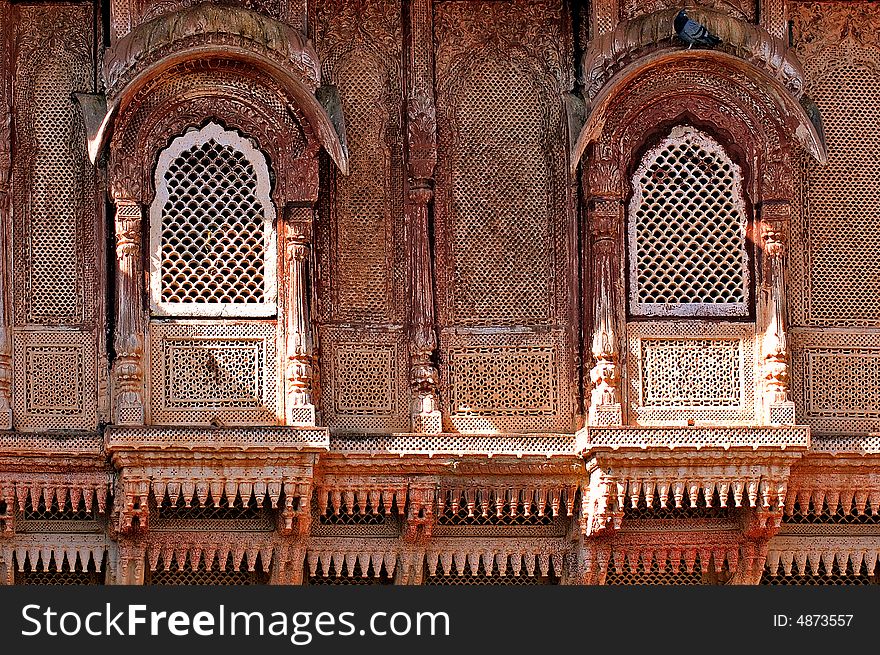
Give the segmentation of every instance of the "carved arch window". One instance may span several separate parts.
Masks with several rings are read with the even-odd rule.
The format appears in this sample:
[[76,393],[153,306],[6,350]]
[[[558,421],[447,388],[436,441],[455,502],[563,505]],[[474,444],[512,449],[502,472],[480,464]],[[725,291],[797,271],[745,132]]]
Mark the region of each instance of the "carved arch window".
[[692,127],[682,125],[674,128],[666,138],[645,153],[632,178],[633,193],[628,212],[627,246],[629,261],[629,311],[631,315],[645,317],[746,317],[750,315],[750,265],[747,245],[749,214],[743,191],[743,177],[740,169],[719,143],[710,136]]
[[155,173],[156,194],[150,208],[150,303],[153,316],[202,317],[269,317],[276,313],[276,254],[275,209],[270,197],[271,183],[266,158],[249,139],[212,122],[199,129],[193,128],[176,138],[160,154]]

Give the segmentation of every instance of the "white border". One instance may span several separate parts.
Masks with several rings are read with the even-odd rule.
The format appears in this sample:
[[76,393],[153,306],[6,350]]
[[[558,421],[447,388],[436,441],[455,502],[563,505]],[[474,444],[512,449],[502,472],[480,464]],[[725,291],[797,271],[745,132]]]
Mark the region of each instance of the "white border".
[[[690,126],[680,125],[672,129],[668,137],[646,153],[632,178],[634,190],[627,217],[629,285],[629,310],[635,316],[670,317],[709,317],[713,316],[748,317],[751,300],[750,289],[749,261],[746,247],[747,241],[748,214],[742,190],[742,178],[740,169],[730,158],[721,145],[707,135]],[[638,246],[635,214],[643,201],[643,190],[640,181],[664,149],[683,141],[695,143],[730,166],[732,173],[732,202],[740,215],[741,247],[740,251],[743,283],[744,301],[736,303],[642,303],[638,301],[638,274],[636,254]]]
[[[173,140],[160,155],[154,176],[156,195],[150,207],[150,305],[153,316],[204,317],[268,317],[276,314],[277,274],[277,254],[275,224],[276,212],[270,196],[270,177],[265,157],[249,140],[212,122],[207,124],[199,130],[191,130]],[[192,147],[201,145],[212,139],[222,145],[230,146],[243,154],[255,170],[257,183],[256,195],[263,208],[264,218],[264,303],[195,303],[161,302],[162,262],[161,238],[162,232],[162,212],[169,195],[164,173],[173,161],[184,151]]]

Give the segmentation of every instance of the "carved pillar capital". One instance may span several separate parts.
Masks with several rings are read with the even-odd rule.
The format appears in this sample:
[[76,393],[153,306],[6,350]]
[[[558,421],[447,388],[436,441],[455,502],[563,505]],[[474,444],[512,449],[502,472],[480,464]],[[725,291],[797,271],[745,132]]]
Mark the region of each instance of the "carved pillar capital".
[[122,425],[140,425],[144,423],[144,323],[142,303],[141,237],[143,208],[136,200],[117,198],[115,217],[116,255],[116,326],[114,343],[116,354],[112,377],[114,404],[114,423]]
[[285,239],[287,290],[285,307],[286,349],[285,381],[286,385],[285,417],[287,425],[315,425],[317,418],[313,392],[314,358],[308,284],[314,211],[312,207],[288,204],[285,210]]

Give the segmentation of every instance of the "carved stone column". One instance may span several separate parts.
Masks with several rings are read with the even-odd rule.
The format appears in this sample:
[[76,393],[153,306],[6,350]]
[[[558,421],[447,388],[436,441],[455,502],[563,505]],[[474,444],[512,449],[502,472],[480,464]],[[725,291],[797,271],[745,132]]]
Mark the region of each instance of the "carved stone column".
[[408,321],[410,348],[411,415],[413,432],[438,433],[442,430],[438,391],[438,373],[435,361],[437,346],[433,273],[429,231],[429,214],[433,198],[434,170],[437,162],[436,115],[433,88],[431,0],[414,0],[409,5],[407,137],[407,148],[410,182],[406,212],[408,243],[408,290],[410,310]]
[[762,362],[762,374],[764,385],[766,422],[772,424],[791,424],[795,422],[794,405],[789,396],[789,349],[787,341],[787,323],[785,278],[786,235],[790,218],[790,204],[786,201],[771,202],[767,201],[762,204],[761,226],[762,230],[764,259],[764,288],[760,310],[764,314],[762,324],[766,326],[761,342]]
[[617,255],[615,241],[622,216],[622,205],[618,199],[592,199],[588,216],[592,239],[592,338],[590,344],[591,353],[595,363],[589,373],[591,390],[588,417],[588,425],[622,425],[622,413],[619,386],[620,381],[618,336],[616,315],[617,311],[615,288],[615,280],[619,273],[619,263]]
[[308,299],[308,272],[312,231],[313,208],[288,204],[286,214],[286,270],[287,282],[285,310],[286,316],[286,358],[285,371],[286,391],[285,414],[287,425],[316,425],[316,409],[313,396],[313,341]]
[[114,362],[112,376],[114,404],[114,423],[121,425],[142,425],[145,419],[144,406],[144,325],[142,304],[141,231],[143,208],[137,201],[122,197],[116,197],[115,229],[116,237],[116,295],[115,299],[116,323],[114,344],[116,357]]
[[12,288],[12,281],[8,264],[9,243],[8,238],[12,233],[10,209],[11,205],[10,175],[11,169],[11,94],[9,74],[11,61],[7,38],[10,27],[10,8],[8,2],[0,1],[0,430],[12,429],[12,342],[10,328],[10,299],[8,290]]

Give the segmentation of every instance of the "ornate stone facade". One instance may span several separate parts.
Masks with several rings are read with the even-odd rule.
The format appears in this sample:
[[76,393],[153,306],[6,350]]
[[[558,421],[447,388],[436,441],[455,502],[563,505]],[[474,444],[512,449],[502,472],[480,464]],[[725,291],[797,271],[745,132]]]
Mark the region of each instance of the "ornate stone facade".
[[688,48],[674,36],[676,4],[660,0],[476,0],[212,1],[124,0],[20,3],[0,1],[0,584],[874,584],[880,552],[880,273],[875,252],[880,241],[880,11],[872,2],[688,2],[690,15],[722,38],[717,48]]

